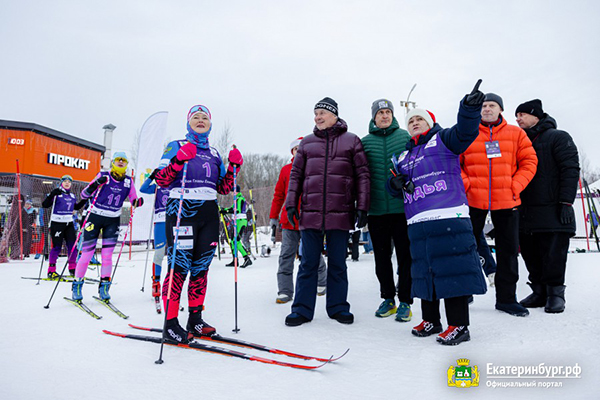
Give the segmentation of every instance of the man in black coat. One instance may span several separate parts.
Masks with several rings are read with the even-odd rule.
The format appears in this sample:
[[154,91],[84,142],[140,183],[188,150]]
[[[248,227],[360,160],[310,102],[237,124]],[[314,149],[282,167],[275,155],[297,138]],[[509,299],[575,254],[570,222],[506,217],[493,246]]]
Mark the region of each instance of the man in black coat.
[[520,246],[522,255],[529,273],[530,286],[534,292],[519,303],[528,308],[545,307],[546,313],[559,313],[565,310],[565,271],[570,237],[574,236],[576,228],[574,211],[572,205],[575,199],[580,171],[577,148],[568,132],[557,129],[557,122],[542,110],[542,103],[538,98],[519,105],[515,112],[518,125],[525,130],[537,154],[538,160],[537,174],[521,194],[522,203],[520,213]]

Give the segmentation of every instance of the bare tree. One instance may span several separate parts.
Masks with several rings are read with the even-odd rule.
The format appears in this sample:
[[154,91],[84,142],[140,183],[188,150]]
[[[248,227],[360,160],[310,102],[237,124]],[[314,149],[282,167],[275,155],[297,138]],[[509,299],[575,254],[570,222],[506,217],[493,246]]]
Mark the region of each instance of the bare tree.
[[216,138],[216,140],[212,142],[212,146],[216,148],[222,157],[226,158],[233,143],[234,138],[234,134],[229,122],[225,122],[224,126],[220,134]]
[[274,186],[277,181],[281,168],[288,162],[287,158],[272,153],[264,154],[259,154],[249,153],[244,156],[244,165],[240,173],[238,180],[241,184],[241,186],[247,189],[261,187]]
[[596,167],[592,166],[590,161],[587,155],[584,151],[580,150],[579,153],[580,158],[581,176],[590,184],[597,181],[600,177],[600,170]]
[[137,170],[138,154],[140,145],[141,135],[141,131],[139,128],[136,132],[129,157],[129,169]]

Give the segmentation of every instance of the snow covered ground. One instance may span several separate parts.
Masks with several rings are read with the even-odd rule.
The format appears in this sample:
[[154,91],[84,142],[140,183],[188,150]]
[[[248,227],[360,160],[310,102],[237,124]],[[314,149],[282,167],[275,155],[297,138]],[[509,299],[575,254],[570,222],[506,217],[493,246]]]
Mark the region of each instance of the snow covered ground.
[[[141,292],[145,253],[134,253],[131,262],[123,255],[111,292],[115,304],[132,317],[126,322],[90,298],[97,293],[96,285],[84,285],[84,301],[104,319],[94,320],[61,298],[70,295],[70,284],[61,283],[49,309],[44,309],[55,283],[23,280],[21,276],[37,276],[40,262],[32,259],[1,264],[0,292],[5,304],[0,310],[0,399],[177,399],[182,398],[223,399],[312,399],[451,398],[539,398],[598,399],[600,374],[598,336],[600,253],[570,254],[567,275],[567,308],[564,314],[550,315],[537,308],[526,318],[517,318],[495,311],[493,288],[485,296],[477,296],[471,307],[471,341],[455,347],[445,347],[436,343],[434,338],[415,338],[409,330],[421,320],[419,302],[413,307],[414,317],[410,323],[397,323],[393,318],[379,319],[373,315],[380,302],[372,255],[361,255],[360,262],[348,262],[350,286],[349,298],[355,318],[354,325],[344,326],[326,317],[324,296],[318,298],[315,320],[295,329],[283,325],[291,306],[275,304],[278,248],[269,258],[258,258],[250,268],[239,271],[239,333],[234,335],[234,269],[223,266],[231,259],[214,260],[210,272],[205,317],[221,334],[297,352],[326,357],[351,350],[343,359],[314,371],[298,370],[166,346],[163,365],[155,365],[160,345],[103,335],[102,329],[128,333],[144,333],[128,328],[127,323],[161,327],[164,316],[155,313],[148,280],[145,293]],[[491,378],[487,366],[537,366],[543,363],[547,366],[580,366],[580,378],[526,379]],[[480,369],[479,387],[461,388],[447,387],[447,369],[464,357]],[[563,387],[528,387],[514,388],[490,387],[505,382],[553,382]],[[519,300],[529,293],[523,264],[518,289]],[[88,277],[96,277],[97,271],[88,271]],[[270,354],[249,351],[261,357]],[[285,362],[295,359],[275,356]]]

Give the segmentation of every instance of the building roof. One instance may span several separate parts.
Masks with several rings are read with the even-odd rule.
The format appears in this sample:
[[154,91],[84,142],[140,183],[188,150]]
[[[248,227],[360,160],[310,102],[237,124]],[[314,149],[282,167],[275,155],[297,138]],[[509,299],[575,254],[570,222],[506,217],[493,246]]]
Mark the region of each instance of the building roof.
[[39,134],[47,136],[93,150],[103,153],[107,150],[104,146],[67,134],[38,124],[25,122],[4,120],[0,120],[0,128],[7,128],[11,129],[33,131]]

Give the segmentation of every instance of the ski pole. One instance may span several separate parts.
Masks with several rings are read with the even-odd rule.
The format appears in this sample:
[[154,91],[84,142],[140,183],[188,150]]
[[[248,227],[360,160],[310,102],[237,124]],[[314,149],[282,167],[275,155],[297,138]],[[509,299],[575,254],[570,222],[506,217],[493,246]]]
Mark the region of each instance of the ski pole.
[[587,246],[587,250],[590,251],[589,235],[588,232],[587,223],[585,223],[586,215],[585,205],[584,198],[584,192],[581,181],[581,176],[579,179],[579,185],[580,189],[582,206],[583,210],[584,224],[586,235]]
[[[76,239],[76,243],[78,242],[83,232],[88,219],[93,209],[99,194],[101,191],[104,184],[102,184],[97,190],[92,203],[89,209],[85,219],[82,225],[79,230],[78,235]],[[68,261],[73,251],[75,250],[76,246],[73,246],[68,256],[64,266],[58,279],[53,291],[47,304],[44,308],[49,309],[52,300],[57,289],[59,284],[63,278],[63,276],[68,264]]]
[[[50,228],[51,224],[51,220],[55,204],[56,196],[55,196],[53,200],[48,226],[47,233],[45,237],[48,244],[48,254],[50,251],[50,243],[51,237],[50,239],[51,233]],[[42,257],[39,273],[38,280],[36,284],[37,285],[41,284],[40,283],[42,270],[43,269],[44,255],[44,250],[42,245]],[[42,223],[43,221],[43,215],[42,217]]]
[[19,159],[16,160],[17,174],[18,199],[18,211],[20,231],[20,260],[24,260],[23,253],[23,230],[22,211],[23,205],[21,197],[21,183],[19,165]]
[[167,298],[165,310],[165,316],[163,326],[163,335],[161,338],[161,342],[159,358],[155,362],[155,364],[161,364],[164,362],[162,358],[165,340],[164,335],[166,331],[168,314],[172,287],[174,266],[175,262],[177,249],[181,216],[183,205],[183,200],[185,188],[185,182],[188,165],[187,160],[184,164],[182,180],[182,184],[179,204],[176,222],[175,235],[172,252],[172,256],[169,271],[169,283],[167,293]]
[[116,272],[121,255],[125,244],[129,233],[129,229],[132,224],[133,217],[135,213],[135,206],[132,206],[130,213],[130,217],[125,233],[120,250],[118,255],[117,260],[113,269],[111,279],[111,283],[114,279],[114,276]]
[[[585,179],[583,179],[584,187],[586,191],[586,195],[588,204],[588,208],[590,213],[590,217],[591,217],[593,221],[592,213],[597,215],[597,211],[595,207],[594,200],[592,197],[592,195],[587,182]],[[591,230],[595,238],[596,243],[598,251],[600,251],[600,244],[597,231],[592,221],[591,228]]]
[[[146,258],[144,271],[143,278],[143,282],[141,290],[141,292],[144,292],[145,284],[145,279],[147,268],[149,256],[149,248],[152,236],[153,227],[154,211],[154,209],[151,216],[150,225],[150,229],[147,244]],[[158,188],[158,184],[155,188],[154,197],[154,208],[156,208],[156,196]]]
[[238,327],[238,292],[237,288],[238,284],[238,264],[237,237],[237,188],[236,167],[234,164],[233,169],[234,191],[234,205],[233,203],[234,211],[234,227],[233,229],[234,235],[234,297],[235,323],[235,327],[232,331],[237,334],[240,330]]
[[258,238],[256,235],[256,210],[254,210],[254,199],[252,199],[252,189],[250,189],[250,206],[252,209],[252,230],[254,234],[254,247],[256,250],[256,254],[258,254]]

